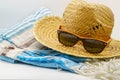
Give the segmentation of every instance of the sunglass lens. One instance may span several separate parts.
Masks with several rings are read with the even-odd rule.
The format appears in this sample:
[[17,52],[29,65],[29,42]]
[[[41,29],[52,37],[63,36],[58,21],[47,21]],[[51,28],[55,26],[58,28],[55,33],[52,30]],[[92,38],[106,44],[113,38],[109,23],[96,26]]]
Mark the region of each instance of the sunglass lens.
[[59,42],[65,45],[66,46],[70,46],[71,47],[75,45],[78,41],[78,38],[75,36],[69,33],[65,32],[58,31],[58,36]]
[[90,39],[86,40],[83,40],[83,45],[86,50],[91,53],[98,53],[102,52],[106,45],[106,43],[101,41]]

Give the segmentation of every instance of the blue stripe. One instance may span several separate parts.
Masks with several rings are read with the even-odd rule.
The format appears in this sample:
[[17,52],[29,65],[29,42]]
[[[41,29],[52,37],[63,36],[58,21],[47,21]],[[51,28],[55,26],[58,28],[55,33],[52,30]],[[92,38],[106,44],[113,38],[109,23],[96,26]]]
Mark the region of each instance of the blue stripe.
[[[17,31],[17,34],[24,31],[25,30],[30,28],[33,27],[34,23],[35,22],[36,22],[35,18],[33,21],[32,19],[30,23],[30,21],[26,23],[23,25],[21,25],[22,27],[18,29],[14,32],[10,32],[12,33],[6,36],[9,37],[9,38],[13,36],[10,35],[16,36],[13,34],[16,34]],[[42,18],[42,17],[47,15],[48,14],[43,14],[43,15],[38,17],[38,18]],[[29,24],[32,26],[27,26]]]
[[[4,35],[8,35],[19,28],[20,28],[24,25],[29,23],[29,20],[27,21],[22,22],[24,23],[17,25],[19,26],[16,26],[11,30],[4,34]],[[35,17],[37,17],[37,16],[33,16],[33,18],[29,19],[31,20],[35,20],[36,21]],[[43,17],[42,14],[40,15],[38,15],[38,17]],[[38,12],[42,12],[42,10],[40,9],[41,11]],[[45,11],[43,14],[46,13]],[[49,14],[50,14],[50,13],[49,12]]]
[[[51,14],[51,10],[50,12],[49,10],[45,8],[42,8],[39,10],[31,16],[25,19],[21,24],[17,24],[12,27],[12,29],[7,32],[3,34],[1,35],[3,36],[7,36],[5,37],[11,38],[17,35],[30,28],[33,27],[34,23],[39,19],[43,17]],[[4,39],[0,38],[0,42]]]
[[12,63],[17,63],[18,61],[8,57],[0,55],[0,60],[6,61]]

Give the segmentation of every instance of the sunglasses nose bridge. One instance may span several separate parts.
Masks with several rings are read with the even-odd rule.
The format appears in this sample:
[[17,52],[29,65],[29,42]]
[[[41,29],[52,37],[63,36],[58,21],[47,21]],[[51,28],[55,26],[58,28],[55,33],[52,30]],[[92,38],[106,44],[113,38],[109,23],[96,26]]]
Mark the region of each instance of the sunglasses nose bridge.
[[82,42],[86,39],[78,37],[78,40]]
[[107,44],[105,44],[105,42],[100,41],[92,39],[82,38],[84,37],[79,37],[70,33],[59,30],[57,31],[58,33],[58,38],[59,42],[67,46],[70,46],[71,47],[75,45],[76,44],[80,44],[81,45],[82,44],[85,50],[91,53],[100,53],[102,50],[103,52],[103,50]]

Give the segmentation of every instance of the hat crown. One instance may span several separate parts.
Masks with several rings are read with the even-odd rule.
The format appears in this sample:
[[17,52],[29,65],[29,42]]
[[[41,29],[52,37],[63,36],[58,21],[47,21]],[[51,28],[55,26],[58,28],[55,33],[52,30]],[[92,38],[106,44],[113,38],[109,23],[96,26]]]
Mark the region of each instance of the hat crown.
[[62,25],[61,29],[66,31],[72,33],[81,37],[93,38],[102,40],[106,41],[110,38],[114,24],[114,16],[110,8],[109,8],[104,5],[100,4],[88,3],[83,0],[72,0],[68,6],[66,8],[63,15],[63,21],[61,27]]

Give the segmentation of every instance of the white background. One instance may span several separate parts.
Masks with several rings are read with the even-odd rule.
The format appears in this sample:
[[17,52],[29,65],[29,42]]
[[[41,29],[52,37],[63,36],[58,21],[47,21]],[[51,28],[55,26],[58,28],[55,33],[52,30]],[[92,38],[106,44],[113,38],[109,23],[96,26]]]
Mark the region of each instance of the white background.
[[[70,0],[0,0],[0,30],[1,28],[5,30],[6,28],[8,29],[13,25],[19,23],[25,18],[31,14],[36,11],[41,7],[46,7],[50,9],[55,15],[62,16],[62,14],[66,5],[68,4]],[[0,62],[0,79],[29,79],[36,80],[34,79],[45,80],[87,80],[79,75],[67,72],[62,71],[58,71],[55,69],[49,69],[37,67],[23,64],[13,64],[1,61]],[[120,1],[118,0],[85,0],[88,1],[93,2],[102,3],[108,6],[112,9],[115,16],[115,25],[113,30],[112,37],[113,38],[120,40],[120,6]]]

